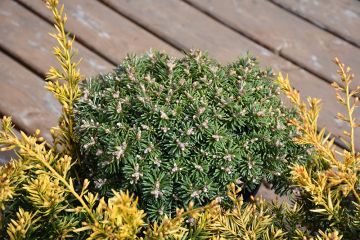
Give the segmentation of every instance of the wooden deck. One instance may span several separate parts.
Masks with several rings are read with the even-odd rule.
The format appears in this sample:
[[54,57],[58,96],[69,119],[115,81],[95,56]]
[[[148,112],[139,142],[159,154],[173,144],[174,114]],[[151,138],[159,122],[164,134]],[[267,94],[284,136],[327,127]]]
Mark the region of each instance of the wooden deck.
[[[151,48],[165,51],[179,57],[182,52],[192,48],[207,50],[209,54],[225,64],[244,54],[248,51],[257,57],[264,66],[270,66],[277,72],[288,73],[294,86],[305,96],[315,96],[323,99],[323,108],[319,122],[335,135],[341,134],[342,123],[335,119],[336,112],[343,112],[342,108],[335,100],[335,94],[329,83],[339,80],[336,74],[336,67],[331,60],[336,56],[352,67],[357,78],[355,82],[360,85],[360,0],[300,0],[296,1],[280,0],[101,0],[60,0],[65,6],[65,10],[69,17],[67,30],[76,34],[76,47],[83,59],[81,69],[85,76],[111,71],[127,53],[142,53]],[[56,124],[60,106],[44,88],[44,75],[50,65],[57,65],[51,53],[54,40],[47,34],[53,31],[51,15],[40,0],[0,0],[0,115],[11,115],[17,128],[31,134],[39,127],[46,138],[50,139],[49,128]],[[0,154],[0,162],[9,158],[9,154]]]

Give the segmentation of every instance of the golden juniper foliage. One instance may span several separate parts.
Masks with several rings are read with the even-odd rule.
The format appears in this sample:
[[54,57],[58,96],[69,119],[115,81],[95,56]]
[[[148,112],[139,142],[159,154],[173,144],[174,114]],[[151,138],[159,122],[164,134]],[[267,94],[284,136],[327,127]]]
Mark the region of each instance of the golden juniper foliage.
[[242,196],[239,196],[241,189],[235,187],[235,184],[230,184],[228,194],[233,203],[233,208],[226,210],[222,209],[216,202],[212,208],[206,208],[203,212],[193,215],[190,219],[195,221],[189,232],[189,239],[242,239],[246,240],[265,239],[284,239],[285,234],[281,229],[273,225],[273,218],[264,200],[260,199],[253,199],[253,203],[245,205]]
[[303,205],[303,211],[306,216],[301,223],[306,229],[303,234],[313,234],[320,229],[329,229],[334,230],[335,236],[339,232],[347,239],[356,239],[360,234],[359,216],[360,192],[359,181],[360,159],[360,153],[356,152],[355,137],[355,131],[359,126],[354,117],[354,112],[358,102],[358,98],[356,95],[360,93],[360,86],[357,86],[355,90],[351,90],[350,86],[355,76],[350,72],[350,68],[345,66],[336,57],[335,62],[339,68],[338,73],[342,81],[342,85],[335,83],[332,84],[336,91],[336,97],[339,103],[345,107],[347,114],[345,115],[338,113],[337,118],[349,125],[349,131],[343,131],[344,137],[340,139],[345,143],[349,150],[344,150],[341,152],[336,152],[334,144],[334,138],[330,138],[330,134],[325,135],[325,129],[321,129],[318,133],[317,119],[319,115],[320,107],[320,100],[313,98],[307,98],[308,105],[301,101],[299,93],[291,87],[288,78],[284,79],[281,73],[278,77],[278,81],[283,91],[288,97],[297,109],[301,121],[293,120],[289,123],[297,127],[301,134],[294,140],[300,144],[308,144],[313,146],[316,156],[313,160],[307,167],[296,165],[292,166],[292,180],[296,186],[300,188],[300,197],[296,200]]
[[40,225],[34,227],[35,224],[38,219],[34,219],[35,215],[36,214],[30,214],[29,212],[25,211],[21,208],[20,207],[18,213],[16,213],[17,218],[17,222],[16,220],[11,220],[11,222],[8,226],[8,228],[7,232],[11,240],[12,239],[25,239],[28,234],[29,229],[31,228],[34,230],[40,227]]
[[[73,107],[74,103],[81,95],[79,84],[82,78],[78,68],[79,62],[74,62],[72,58],[76,55],[73,49],[73,44],[75,37],[69,40],[69,34],[65,32],[65,25],[67,21],[67,17],[64,13],[64,5],[59,9],[57,8],[58,4],[58,0],[48,0],[46,3],[47,7],[51,10],[57,32],[57,33],[49,34],[58,41],[58,46],[54,46],[54,54],[61,68],[60,70],[52,66],[48,71],[46,79],[52,81],[48,81],[46,87],[60,103],[62,107],[62,113],[59,120],[59,126],[52,128],[51,132],[54,139],[54,148],[59,144],[61,144],[63,153],[68,155],[77,157],[73,131],[74,127],[74,114]],[[66,82],[66,84],[61,84],[62,80]]]
[[251,203],[245,204],[234,184],[229,185],[228,197],[233,201],[233,208],[226,210],[222,209],[219,202],[215,200],[206,207],[194,209],[191,202],[185,211],[178,208],[176,217],[172,219],[165,217],[161,222],[145,223],[145,213],[137,208],[137,198],[126,192],[114,192],[113,198],[105,199],[88,191],[89,181],[85,179],[81,186],[73,181],[71,170],[74,164],[72,157],[75,151],[72,129],[73,125],[73,104],[80,94],[78,85],[81,76],[77,67],[77,63],[73,63],[72,40],[68,40],[64,28],[67,19],[63,14],[63,6],[58,11],[58,1],[48,0],[47,5],[54,14],[58,34],[53,35],[58,41],[59,47],[55,48],[55,54],[63,69],[62,73],[52,67],[47,77],[56,82],[47,84],[47,88],[52,91],[63,107],[60,125],[54,132],[54,142],[59,148],[48,148],[49,144],[40,136],[40,130],[30,137],[22,132],[20,138],[14,134],[11,118],[3,117],[0,133],[0,151],[15,150],[19,159],[13,159],[6,165],[0,167],[0,239],[187,239],[325,239],[329,240],[346,239],[355,239],[359,236],[360,222],[360,213],[358,181],[359,155],[355,149],[354,129],[359,126],[353,117],[356,101],[352,104],[354,97],[360,90],[351,91],[349,86],[352,78],[347,69],[338,61],[343,86],[334,85],[338,92],[338,99],[348,110],[348,116],[339,115],[340,119],[350,124],[350,131],[344,135],[350,139],[346,142],[351,150],[342,152],[342,159],[338,159],[333,146],[333,140],[329,140],[329,136],[324,136],[324,129],[318,133],[316,121],[319,111],[319,100],[309,99],[309,108],[302,102],[298,93],[290,87],[289,81],[280,75],[278,80],[284,91],[290,98],[299,111],[301,121],[291,121],[302,133],[296,140],[299,144],[311,144],[317,153],[316,158],[306,167],[292,166],[292,179],[301,191],[292,207],[287,204],[271,204],[255,198]]

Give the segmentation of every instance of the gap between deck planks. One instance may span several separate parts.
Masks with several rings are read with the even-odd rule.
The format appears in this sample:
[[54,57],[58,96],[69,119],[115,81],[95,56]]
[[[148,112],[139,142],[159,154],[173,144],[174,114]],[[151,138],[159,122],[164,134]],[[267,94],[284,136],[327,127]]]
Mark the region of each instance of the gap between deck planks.
[[[285,58],[329,82],[337,81],[340,85],[341,82],[336,74],[337,67],[331,60],[336,56],[346,63],[355,66],[360,66],[360,49],[339,38],[296,16],[270,2],[262,0],[242,1],[234,1],[226,0],[222,1],[212,0],[184,0],[193,6],[242,34],[245,35],[276,53]],[[354,68],[354,74],[359,75],[360,69]],[[354,35],[360,35],[360,31],[358,34],[354,33]]]
[[[230,62],[239,56],[245,54],[248,49],[258,57],[263,65],[269,65],[276,71],[280,71],[284,73],[289,73],[293,86],[301,92],[304,97],[309,95],[323,99],[323,109],[320,115],[319,121],[321,127],[326,126],[335,136],[340,136],[345,125],[335,119],[337,112],[345,113],[343,107],[338,104],[335,99],[335,94],[331,86],[317,77],[287,61],[232,30],[214,20],[185,3],[180,1],[170,0],[144,1],[130,1],[102,0],[105,4],[143,26],[152,32],[154,32],[168,42],[175,44],[179,42],[188,49],[193,47],[209,51],[211,56],[215,57],[222,62]],[[357,139],[360,135],[359,132],[356,133]]]
[[314,1],[300,0],[296,1],[282,0],[269,0],[272,2],[318,26],[338,36],[339,36],[357,46],[360,47],[360,1],[356,0],[320,0]]

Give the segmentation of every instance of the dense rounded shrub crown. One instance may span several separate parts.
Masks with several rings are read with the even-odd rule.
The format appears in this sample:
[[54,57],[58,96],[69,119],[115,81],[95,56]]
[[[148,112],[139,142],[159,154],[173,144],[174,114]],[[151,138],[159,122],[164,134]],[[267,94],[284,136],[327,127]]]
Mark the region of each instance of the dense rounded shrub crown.
[[198,51],[193,51],[182,58],[175,59],[161,53],[151,51],[143,56],[129,56],[111,73],[94,77],[86,82],[83,87],[83,96],[76,106],[77,133],[81,147],[83,175],[95,181],[94,187],[104,194],[111,193],[110,189],[130,189],[140,198],[140,207],[146,210],[149,217],[155,219],[164,214],[171,215],[177,207],[182,207],[192,200],[197,205],[202,205],[215,198],[225,198],[227,185],[232,182],[245,185],[248,190],[254,189],[264,178],[271,182],[277,190],[284,190],[282,186],[289,172],[288,167],[291,162],[300,162],[305,161],[304,149],[289,140],[294,134],[294,129],[287,126],[287,119],[294,116],[291,111],[282,106],[278,87],[273,81],[271,70],[262,71],[252,57],[244,57],[225,67]]

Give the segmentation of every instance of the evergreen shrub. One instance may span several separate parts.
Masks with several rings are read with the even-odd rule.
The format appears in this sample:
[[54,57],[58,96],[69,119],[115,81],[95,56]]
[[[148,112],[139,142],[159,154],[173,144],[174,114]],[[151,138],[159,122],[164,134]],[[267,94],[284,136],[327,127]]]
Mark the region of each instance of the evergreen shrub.
[[278,192],[286,192],[288,184],[289,168],[290,163],[304,163],[306,159],[305,147],[294,144],[291,139],[296,133],[294,128],[287,125],[288,119],[295,117],[294,112],[283,105],[279,97],[279,87],[273,80],[273,75],[270,69],[262,70],[254,58],[248,55],[225,67],[196,49],[177,59],[162,53],[150,51],[142,56],[128,56],[112,73],[96,76],[86,81],[82,86],[83,96],[75,106],[76,134],[80,142],[83,174],[94,182],[93,188],[104,195],[111,194],[111,189],[119,190],[128,189],[140,198],[140,208],[145,209],[151,219],[158,219],[165,214],[171,216],[177,207],[184,207],[192,200],[196,206],[204,205],[216,198],[227,204],[227,185],[233,182],[245,186],[246,191],[253,191],[265,179],[271,183]]

